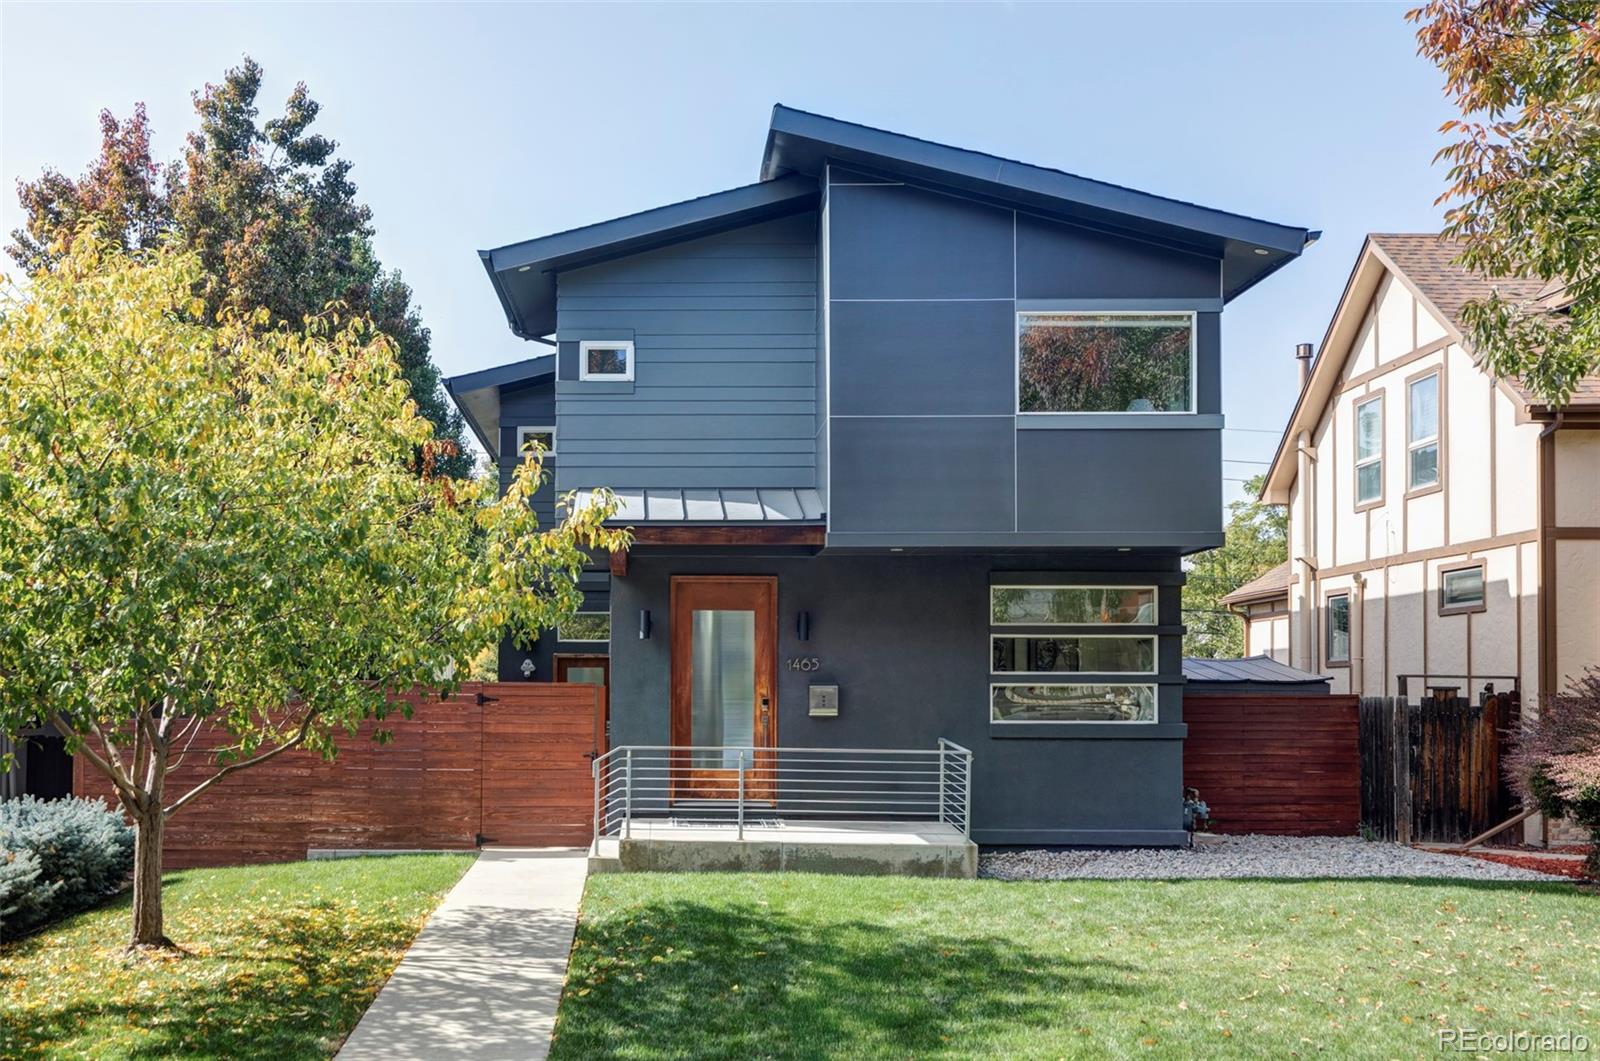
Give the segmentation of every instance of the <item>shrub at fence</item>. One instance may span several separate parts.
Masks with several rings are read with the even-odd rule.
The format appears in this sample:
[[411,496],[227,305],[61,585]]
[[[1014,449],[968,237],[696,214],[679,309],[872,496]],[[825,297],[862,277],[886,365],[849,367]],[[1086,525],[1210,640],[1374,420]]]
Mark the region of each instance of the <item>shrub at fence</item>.
[[98,800],[70,798],[46,801],[26,796],[0,802],[0,939],[8,939],[40,925],[94,905],[123,886],[132,868],[134,834],[121,815]]

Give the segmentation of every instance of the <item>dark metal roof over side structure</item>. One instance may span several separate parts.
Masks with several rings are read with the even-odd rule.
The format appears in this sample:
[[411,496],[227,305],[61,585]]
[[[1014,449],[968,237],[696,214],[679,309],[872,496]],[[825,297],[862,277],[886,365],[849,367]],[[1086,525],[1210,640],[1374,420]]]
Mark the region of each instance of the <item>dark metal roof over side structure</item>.
[[1321,233],[1217,210],[1055,170],[954,147],[777,105],[774,109],[761,167],[761,182],[479,253],[514,334],[531,340],[553,333],[556,323],[556,273],[570,269],[815,208],[820,200],[820,179],[829,161],[895,176],[1086,227],[1214,256],[1222,261],[1222,298],[1229,301],[1299,255]]
[[775,105],[761,171],[762,179],[775,179],[792,172],[818,176],[829,161],[903,176],[1074,223],[1208,253],[1223,259],[1223,299],[1229,301],[1299,255],[1321,233],[1206,207],[1060,171],[946,145],[790,108]]
[[493,461],[499,461],[500,387],[527,385],[553,381],[555,373],[555,353],[551,352],[520,361],[446,378],[443,385],[461,412],[468,425]]
[[1295,669],[1264,655],[1237,659],[1211,659],[1186,657],[1183,661],[1183,672],[1188,685],[1198,692],[1312,693],[1328,694],[1331,678]]

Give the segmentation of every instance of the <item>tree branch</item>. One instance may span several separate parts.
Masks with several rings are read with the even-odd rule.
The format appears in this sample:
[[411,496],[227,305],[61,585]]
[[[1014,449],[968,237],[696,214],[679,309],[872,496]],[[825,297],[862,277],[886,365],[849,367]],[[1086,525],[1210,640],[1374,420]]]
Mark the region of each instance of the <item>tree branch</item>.
[[231,773],[265,762],[300,745],[308,736],[317,712],[313,707],[304,716],[295,735],[289,740],[268,751],[245,760],[224,766],[215,774],[192,789],[164,810],[164,817],[169,817],[186,804]]

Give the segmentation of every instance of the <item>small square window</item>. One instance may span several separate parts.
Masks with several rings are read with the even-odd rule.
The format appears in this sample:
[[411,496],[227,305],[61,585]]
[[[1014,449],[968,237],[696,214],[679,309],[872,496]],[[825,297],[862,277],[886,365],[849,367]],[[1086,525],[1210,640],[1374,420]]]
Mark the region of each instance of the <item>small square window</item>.
[[542,450],[543,459],[547,459],[555,455],[555,428],[551,426],[518,426],[517,431],[517,452],[520,458],[530,455],[532,445],[537,444]]
[[602,381],[625,382],[634,380],[634,345],[632,341],[581,341],[579,345],[579,379],[583,381]]
[[1440,570],[1439,609],[1441,615],[1486,610],[1485,587],[1485,570],[1482,562],[1469,566]]
[[610,617],[608,612],[579,612],[558,626],[557,640],[561,642],[608,642],[610,637]]

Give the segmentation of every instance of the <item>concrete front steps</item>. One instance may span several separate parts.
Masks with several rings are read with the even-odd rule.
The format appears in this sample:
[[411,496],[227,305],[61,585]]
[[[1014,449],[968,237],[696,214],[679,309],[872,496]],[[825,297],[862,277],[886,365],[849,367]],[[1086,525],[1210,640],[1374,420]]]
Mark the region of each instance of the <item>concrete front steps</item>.
[[711,824],[658,819],[634,819],[627,837],[600,837],[589,851],[589,872],[796,872],[960,878],[974,878],[977,872],[978,848],[959,829],[936,822],[792,822],[765,820],[745,825],[742,840],[734,823]]

